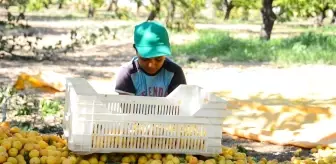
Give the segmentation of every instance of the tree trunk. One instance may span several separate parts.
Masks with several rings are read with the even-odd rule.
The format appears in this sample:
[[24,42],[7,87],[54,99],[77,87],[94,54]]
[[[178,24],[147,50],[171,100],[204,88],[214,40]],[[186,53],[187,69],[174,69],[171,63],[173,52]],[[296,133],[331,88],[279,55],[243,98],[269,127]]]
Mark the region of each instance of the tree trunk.
[[43,6],[47,9],[49,8],[49,4],[47,2],[43,2]]
[[232,3],[232,0],[228,1],[229,0],[224,0],[224,4],[226,7],[225,15],[224,20],[228,20],[230,17],[231,10],[235,7],[234,6]]
[[24,20],[25,18],[25,11],[21,12],[20,12],[16,19],[17,24],[20,20]]
[[273,0],[262,0],[262,7],[261,11],[263,22],[263,24],[261,30],[260,37],[261,39],[270,40],[273,27],[274,23],[276,19],[276,16],[272,9],[272,6]]
[[136,11],[137,15],[139,15],[140,9],[140,8],[142,5],[141,1],[137,1],[137,10]]
[[112,11],[113,10],[113,6],[115,6],[114,11],[115,12],[117,12],[118,8],[118,0],[111,0],[111,1],[108,7],[107,11]]
[[317,21],[316,19],[317,23],[317,27],[318,25],[319,27],[323,25],[323,22],[326,17],[326,15],[325,11],[323,11],[320,13],[321,14],[317,16]]
[[332,9],[333,16],[332,17],[331,24],[336,24],[336,9],[334,9],[333,11]]
[[114,2],[115,6],[114,12],[117,13],[118,13],[119,10],[118,1],[119,0],[115,0]]
[[157,17],[157,13],[161,12],[160,11],[160,1],[158,0],[154,0],[154,2],[152,1],[153,6],[154,4],[155,9],[151,11],[147,19],[147,21],[152,20],[153,20]]
[[6,9],[7,11],[7,21],[9,22],[13,20],[13,17],[15,20],[15,17],[12,16],[14,15],[10,14],[12,13],[8,11],[8,9]]
[[245,21],[247,21],[249,17],[249,8],[245,7],[243,11],[243,16],[242,20]]
[[65,1],[61,0],[63,1],[60,1],[58,8],[58,9],[62,9],[63,7],[63,2]]
[[81,10],[84,11],[86,10],[86,4],[80,4]]
[[88,11],[88,18],[90,18],[94,17],[95,12],[95,8],[94,8],[93,4],[90,3]]
[[324,8],[320,8],[320,15],[318,16],[316,22],[317,20],[316,24],[317,22],[317,26],[322,26],[323,24],[323,22],[326,17],[326,12],[329,8],[329,4],[328,3],[324,6],[322,7]]
[[173,0],[171,0],[168,8],[168,14],[166,20],[166,24],[168,28],[172,28],[174,23],[174,19],[176,8],[176,2]]
[[112,11],[113,5],[113,0],[111,0],[107,9],[107,11]]

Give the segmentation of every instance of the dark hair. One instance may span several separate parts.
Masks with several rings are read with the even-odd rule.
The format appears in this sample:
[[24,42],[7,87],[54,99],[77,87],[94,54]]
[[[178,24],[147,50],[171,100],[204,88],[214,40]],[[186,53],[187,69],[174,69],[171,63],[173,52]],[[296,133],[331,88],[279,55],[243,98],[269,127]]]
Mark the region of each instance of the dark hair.
[[136,52],[137,54],[138,52],[136,48],[134,43],[133,46],[133,47]]

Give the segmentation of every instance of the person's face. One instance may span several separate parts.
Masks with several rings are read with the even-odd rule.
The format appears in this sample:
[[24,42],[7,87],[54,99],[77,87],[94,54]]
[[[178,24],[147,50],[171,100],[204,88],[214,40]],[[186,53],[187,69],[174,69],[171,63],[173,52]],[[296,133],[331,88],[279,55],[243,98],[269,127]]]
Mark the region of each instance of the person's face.
[[138,55],[138,61],[140,66],[143,70],[149,74],[154,74],[158,71],[159,71],[161,67],[162,67],[165,60],[165,56],[163,56],[152,58],[142,58],[142,57]]
[[161,67],[162,67],[165,60],[165,56],[163,56],[152,58],[142,58],[138,53],[136,48],[134,44],[133,43],[133,48],[134,48],[138,57],[138,62],[140,66],[146,73],[150,74],[154,74],[158,71],[159,71]]

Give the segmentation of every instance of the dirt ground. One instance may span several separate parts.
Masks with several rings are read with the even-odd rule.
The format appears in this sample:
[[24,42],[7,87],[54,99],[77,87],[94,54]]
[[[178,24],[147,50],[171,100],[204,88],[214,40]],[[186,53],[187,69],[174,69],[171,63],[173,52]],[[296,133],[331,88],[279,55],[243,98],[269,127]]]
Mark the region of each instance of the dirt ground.
[[[282,92],[289,96],[297,97],[302,96],[294,93],[304,93],[314,98],[325,98],[322,96],[329,96],[336,91],[330,88],[336,81],[334,77],[330,76],[332,72],[335,72],[336,68],[331,66],[311,66],[284,68],[279,68],[275,65],[256,63],[258,64],[234,63],[202,63],[195,67],[183,66],[187,78],[188,84],[196,84],[214,92],[231,90],[236,92],[228,94],[237,97],[247,98],[251,95],[259,93],[260,90],[267,90],[271,93],[281,93],[283,88],[293,88],[288,92]],[[0,83],[5,84],[14,83],[18,75],[22,72],[34,74],[40,71],[52,71],[67,76],[72,76],[83,77],[90,80],[105,80],[105,84],[97,86],[97,89],[108,92],[113,90],[113,79],[120,65],[128,61],[135,55],[132,46],[132,39],[129,34],[128,33],[116,40],[108,40],[103,43],[98,45],[85,47],[81,50],[74,53],[68,54],[56,61],[46,61],[38,62],[22,61],[0,60]],[[279,161],[290,160],[294,152],[297,148],[289,146],[280,146],[238,138],[234,138],[225,134],[223,137],[223,145],[230,146],[240,145],[248,150],[248,154],[258,157],[265,157],[269,159],[278,159]],[[45,22],[37,22],[31,22],[39,27],[46,29],[43,37],[51,43],[58,39],[65,37],[66,32],[70,29],[72,23],[67,21],[64,26],[59,22],[52,24]],[[177,35],[172,37],[172,42],[181,43],[185,41],[192,40],[194,36],[189,36]],[[58,32],[49,28],[55,24],[59,27]],[[118,24],[111,22],[104,22],[107,24]],[[319,93],[325,93],[330,95],[323,95]],[[303,154],[308,154],[306,149]],[[125,22],[119,23],[124,24]],[[306,90],[306,92],[301,91]]]

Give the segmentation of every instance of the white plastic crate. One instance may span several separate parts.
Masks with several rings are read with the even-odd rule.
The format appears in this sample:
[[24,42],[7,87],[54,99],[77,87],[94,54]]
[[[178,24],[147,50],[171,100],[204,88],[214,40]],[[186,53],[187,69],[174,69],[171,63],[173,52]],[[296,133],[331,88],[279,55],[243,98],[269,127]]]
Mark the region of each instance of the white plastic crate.
[[209,155],[221,153],[222,123],[224,117],[231,114],[230,110],[226,110],[226,101],[217,97],[201,88],[196,86],[185,85],[181,85],[166,97],[153,97],[135,96],[98,94],[86,80],[81,78],[68,78],[66,85],[66,94],[65,113],[63,125],[65,135],[68,140],[68,146],[71,151],[82,154],[119,152],[120,153],[167,153],[203,155]]

